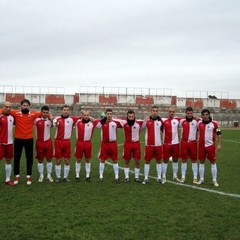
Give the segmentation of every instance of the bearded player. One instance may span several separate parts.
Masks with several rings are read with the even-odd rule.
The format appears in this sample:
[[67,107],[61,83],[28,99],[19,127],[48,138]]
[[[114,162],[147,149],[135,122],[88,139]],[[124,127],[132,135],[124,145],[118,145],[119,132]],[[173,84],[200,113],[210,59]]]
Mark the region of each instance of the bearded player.
[[139,177],[140,169],[141,150],[140,139],[140,133],[142,129],[143,124],[143,120],[136,120],[135,116],[135,112],[132,110],[128,110],[127,115],[127,120],[115,119],[120,122],[122,126],[124,131],[125,139],[123,149],[123,153],[122,157],[125,161],[124,173],[125,175],[125,182],[129,182],[130,161],[132,157],[133,159],[134,157],[135,168],[134,166],[135,180],[133,181],[140,183]]
[[86,178],[85,176],[86,181],[90,182],[91,180],[90,175],[91,167],[92,147],[92,143],[91,141],[94,129],[99,121],[93,121],[89,114],[89,111],[83,111],[81,119],[77,120],[76,125],[75,123],[76,129],[76,137],[77,139],[75,148],[75,152],[74,154],[76,159],[75,168],[76,176],[74,181],[79,182],[79,176],[81,168],[81,162],[84,156],[86,162],[85,164]]

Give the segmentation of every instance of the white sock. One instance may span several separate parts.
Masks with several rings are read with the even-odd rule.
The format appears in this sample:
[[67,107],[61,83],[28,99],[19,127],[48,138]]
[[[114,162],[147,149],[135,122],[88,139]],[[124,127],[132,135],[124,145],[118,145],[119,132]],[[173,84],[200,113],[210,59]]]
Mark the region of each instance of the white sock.
[[200,162],[199,166],[199,170],[200,180],[204,180],[204,172],[205,168],[204,164],[201,164]]
[[6,181],[10,181],[10,178],[11,174],[12,166],[11,164],[5,164],[6,179]]
[[145,179],[148,179],[149,172],[150,168],[150,164],[146,164],[145,162],[144,167],[144,173]]
[[104,169],[105,167],[105,163],[100,162],[99,166],[99,170],[100,178],[103,178]]
[[86,173],[86,177],[90,177],[91,163],[86,163],[85,166]]
[[163,178],[166,178],[166,174],[168,165],[168,163],[164,163],[163,161],[162,166],[162,172]]
[[56,175],[57,178],[61,178],[61,165],[55,165],[55,169]]
[[186,162],[184,163],[182,162],[181,166],[181,170],[182,178],[185,178],[186,173],[187,169],[187,163]]
[[192,163],[192,168],[194,179],[197,179],[198,171],[198,164],[196,163]]
[[47,175],[48,177],[51,176],[52,172],[52,166],[53,166],[52,162],[47,162],[46,166],[47,170]]
[[213,181],[216,181],[217,179],[217,167],[216,162],[215,164],[211,164],[211,169]]
[[156,178],[161,179],[162,168],[162,164],[158,163],[156,163],[157,176],[159,176]]
[[140,168],[134,168],[135,174],[135,178],[139,178]]
[[64,178],[67,178],[69,174],[70,169],[70,165],[65,165],[64,163]]
[[75,165],[75,167],[76,177],[79,178],[79,174],[81,169],[81,163],[76,162]]
[[129,168],[124,168],[125,179],[128,179],[129,177]]
[[118,163],[114,163],[116,164],[113,164],[113,168],[115,175],[115,179],[119,178],[119,168]]
[[173,176],[173,177],[177,177],[178,169],[178,162],[172,162]]
[[41,177],[43,177],[43,171],[44,167],[43,163],[39,163],[38,161],[38,171]]

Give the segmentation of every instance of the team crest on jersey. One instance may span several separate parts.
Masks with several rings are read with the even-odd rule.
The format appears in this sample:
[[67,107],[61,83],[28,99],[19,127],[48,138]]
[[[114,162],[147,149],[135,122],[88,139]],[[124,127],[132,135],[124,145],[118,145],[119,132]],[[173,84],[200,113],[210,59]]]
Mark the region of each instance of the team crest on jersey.
[[133,128],[136,129],[135,125]]

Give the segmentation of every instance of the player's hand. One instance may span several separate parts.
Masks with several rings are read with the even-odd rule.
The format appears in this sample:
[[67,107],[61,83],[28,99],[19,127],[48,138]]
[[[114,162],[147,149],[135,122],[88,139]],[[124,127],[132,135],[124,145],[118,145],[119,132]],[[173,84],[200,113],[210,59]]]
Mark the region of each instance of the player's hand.
[[144,120],[144,122],[147,122],[149,119],[149,117],[145,117]]
[[195,115],[192,117],[197,121],[201,120],[201,118],[199,116]]
[[102,125],[106,123],[107,119],[107,117],[105,117],[101,119],[100,122]]
[[48,114],[48,119],[51,120],[53,119],[53,117],[51,113]]
[[221,145],[219,143],[216,148],[216,149],[218,153],[221,149]]
[[89,116],[90,121],[92,122],[96,121],[95,120],[93,117]]

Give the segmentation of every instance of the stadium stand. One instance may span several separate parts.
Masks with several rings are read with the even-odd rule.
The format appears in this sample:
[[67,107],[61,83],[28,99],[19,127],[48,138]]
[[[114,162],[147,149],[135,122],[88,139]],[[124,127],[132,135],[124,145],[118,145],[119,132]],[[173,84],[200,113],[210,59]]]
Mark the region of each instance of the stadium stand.
[[160,116],[166,116],[169,106],[176,106],[176,111],[178,116],[184,116],[185,108],[188,106],[192,106],[197,115],[200,115],[201,110],[204,108],[208,108],[211,112],[214,119],[218,121],[221,126],[226,127],[239,127],[240,115],[240,99],[211,99],[207,97],[203,98],[183,97],[164,95],[149,95],[131,94],[95,93],[94,92],[88,93],[63,94],[37,93],[26,93],[2,92],[0,87],[0,104],[6,101],[12,102],[14,108],[19,108],[20,102],[24,97],[31,101],[33,110],[40,110],[41,106],[45,104],[50,106],[53,116],[60,114],[62,105],[66,104],[70,106],[73,115],[81,115],[81,110],[89,110],[94,118],[99,118],[102,112],[108,108],[112,108],[116,116],[124,118],[128,109],[133,109],[136,113],[136,117],[142,119],[149,115],[151,106],[156,104],[159,108]]

